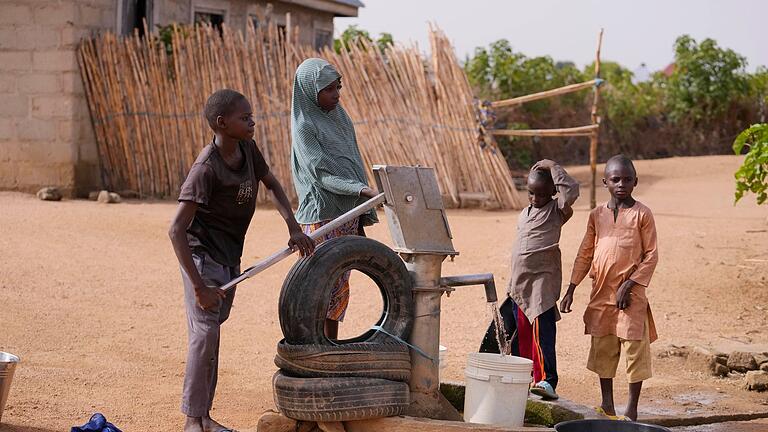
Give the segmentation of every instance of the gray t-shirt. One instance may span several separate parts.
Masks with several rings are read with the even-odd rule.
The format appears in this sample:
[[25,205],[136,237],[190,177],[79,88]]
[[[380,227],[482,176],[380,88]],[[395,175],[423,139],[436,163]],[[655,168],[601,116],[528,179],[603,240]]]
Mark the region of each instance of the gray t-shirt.
[[190,248],[194,251],[203,249],[217,262],[234,268],[240,264],[245,235],[255,210],[259,183],[269,172],[269,168],[255,142],[251,140],[238,142],[243,156],[242,166],[234,170],[226,164],[215,145],[209,144],[201,152],[192,166],[186,179],[181,188],[178,200],[195,202],[199,205],[192,223],[187,230],[187,237]]

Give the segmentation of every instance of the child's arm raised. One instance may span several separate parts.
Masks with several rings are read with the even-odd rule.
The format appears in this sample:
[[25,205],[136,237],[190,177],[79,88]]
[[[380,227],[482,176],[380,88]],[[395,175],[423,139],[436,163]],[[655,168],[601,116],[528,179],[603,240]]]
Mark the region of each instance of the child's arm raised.
[[195,266],[192,256],[192,252],[187,241],[186,231],[192,222],[198,207],[197,203],[190,201],[181,201],[178,207],[168,232],[175,253],[180,265],[190,280],[193,285],[198,305],[205,310],[216,307],[220,298],[224,298],[225,292],[215,287],[207,287]]
[[560,305],[560,310],[563,314],[571,312],[571,307],[573,300],[573,294],[577,285],[586,277],[590,270],[594,253],[596,232],[595,221],[595,212],[590,212],[587,226],[587,230],[581,244],[575,260],[569,285]]
[[563,223],[567,222],[572,217],[573,213],[572,205],[573,205],[579,196],[579,183],[572,177],[559,165],[555,164],[550,170],[553,180],[558,191],[558,206],[563,216]]
[[563,223],[567,222],[573,215],[573,211],[572,206],[579,196],[579,183],[572,177],[557,163],[551,160],[545,159],[536,163],[532,169],[545,169],[549,171],[558,194],[558,206],[563,218]]
[[264,184],[272,193],[272,199],[285,222],[288,228],[290,237],[288,244],[291,248],[295,247],[299,249],[301,256],[307,256],[312,254],[314,250],[315,244],[302,230],[300,226],[295,219],[290,203],[281,185],[277,179],[271,172],[260,179]]

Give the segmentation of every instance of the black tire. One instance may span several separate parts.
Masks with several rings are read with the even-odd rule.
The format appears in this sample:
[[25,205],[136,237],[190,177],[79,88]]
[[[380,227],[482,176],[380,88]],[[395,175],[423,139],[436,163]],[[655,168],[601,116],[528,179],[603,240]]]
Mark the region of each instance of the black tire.
[[281,328],[286,341],[293,345],[311,344],[330,345],[365,342],[380,343],[390,343],[395,341],[390,335],[372,329],[358,337],[341,341],[331,341],[324,335],[324,324],[333,285],[345,271],[358,270],[370,277],[380,289],[385,310],[376,324],[404,341],[409,337],[412,324],[412,283],[404,264],[398,255],[387,246],[374,240],[356,236],[344,236],[329,240],[318,246],[313,255],[298,260],[287,275],[282,288],[279,301],[279,315]]
[[406,382],[410,381],[411,365],[409,351],[406,345],[398,343],[353,343],[334,346],[313,344],[309,345],[294,345],[288,344],[283,340],[278,343],[275,363],[287,376],[308,378],[329,377],[359,377],[376,378]]
[[279,371],[273,377],[273,393],[275,403],[279,411],[287,417],[304,421],[349,421],[401,415],[409,405],[409,388],[406,383],[370,378],[294,378],[286,376]]

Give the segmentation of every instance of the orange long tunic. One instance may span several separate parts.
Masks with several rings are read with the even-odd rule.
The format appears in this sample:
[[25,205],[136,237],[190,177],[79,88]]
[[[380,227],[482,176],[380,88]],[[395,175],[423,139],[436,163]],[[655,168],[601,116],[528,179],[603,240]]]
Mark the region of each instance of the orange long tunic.
[[[590,212],[587,230],[574,263],[570,282],[578,285],[588,274],[592,280],[592,289],[589,303],[584,313],[585,333],[595,336],[615,335],[626,340],[638,340],[642,339],[646,316],[649,324],[649,335],[651,343],[657,339],[656,329],[646,294],[646,289],[650,282],[658,260],[657,239],[654,219],[650,209],[638,201],[630,208],[620,208],[615,222],[613,211],[605,204],[596,208]],[[624,310],[618,309],[616,305],[617,292],[622,283],[628,279],[638,283],[631,290],[629,307]]]

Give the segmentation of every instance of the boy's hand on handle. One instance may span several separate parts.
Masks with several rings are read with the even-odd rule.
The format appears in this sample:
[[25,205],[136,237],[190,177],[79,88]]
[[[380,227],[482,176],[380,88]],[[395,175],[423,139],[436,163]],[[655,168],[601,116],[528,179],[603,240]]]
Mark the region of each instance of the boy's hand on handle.
[[573,295],[576,285],[572,283],[568,286],[567,290],[560,303],[560,313],[568,313],[573,312],[571,308],[573,301]]
[[311,255],[314,251],[315,247],[315,243],[309,236],[305,234],[300,230],[291,230],[289,239],[288,244],[289,248],[294,250],[298,249],[301,256],[303,257]]
[[617,299],[616,306],[621,310],[628,308],[630,304],[630,296],[631,290],[637,283],[628,278],[619,288],[617,294]]
[[226,296],[226,292],[216,287],[210,287],[203,285],[195,286],[195,294],[198,305],[203,309],[207,311],[217,307],[220,301]]

